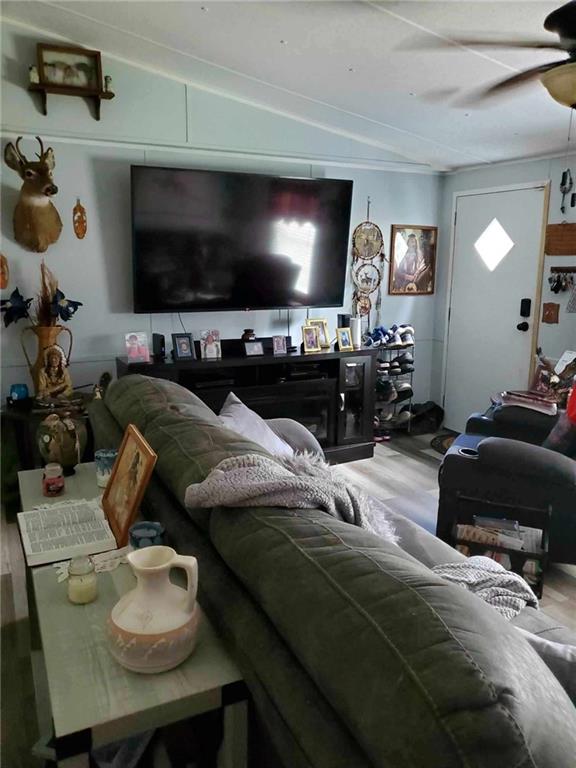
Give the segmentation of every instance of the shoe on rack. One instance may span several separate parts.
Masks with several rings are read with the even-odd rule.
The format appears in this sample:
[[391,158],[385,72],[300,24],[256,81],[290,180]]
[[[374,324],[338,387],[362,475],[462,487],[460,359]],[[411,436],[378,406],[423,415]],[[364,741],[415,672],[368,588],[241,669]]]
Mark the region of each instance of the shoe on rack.
[[386,344],[387,349],[399,349],[404,346],[403,341],[399,333],[396,332],[390,336],[389,340]]
[[412,333],[407,332],[402,334],[401,339],[401,346],[406,347],[410,346],[414,346],[414,337]]
[[397,399],[397,394],[396,390],[394,386],[391,382],[387,380],[377,379],[376,384],[376,388],[377,392],[381,395],[381,400],[385,402],[390,403]]
[[396,395],[396,401],[399,402],[413,398],[413,390],[411,385],[407,382],[402,382],[395,387]]
[[399,331],[402,336],[405,333],[411,333],[413,336],[415,332],[413,326],[412,326],[408,324],[401,324],[398,328]]
[[398,376],[402,374],[402,370],[400,366],[398,365],[391,365],[391,366],[388,372],[389,376]]
[[409,352],[404,352],[395,357],[392,361],[391,359],[391,364],[398,363],[401,365],[405,364],[413,364],[414,360],[412,354]]
[[390,367],[391,363],[387,361],[382,361],[384,362],[379,362],[378,367],[379,370],[388,370]]
[[406,425],[411,420],[412,416],[411,412],[408,410],[402,410],[397,416],[395,420],[395,426],[401,426]]
[[402,364],[400,368],[401,372],[402,375],[410,373],[414,371],[414,366],[409,364]]

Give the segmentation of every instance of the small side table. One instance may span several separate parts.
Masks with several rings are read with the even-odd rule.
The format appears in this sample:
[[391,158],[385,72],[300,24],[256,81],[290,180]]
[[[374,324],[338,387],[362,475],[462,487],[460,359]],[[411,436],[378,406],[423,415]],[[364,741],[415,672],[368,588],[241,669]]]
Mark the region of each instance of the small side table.
[[193,654],[177,668],[160,674],[148,675],[133,673],[120,666],[109,654],[105,632],[106,620],[112,608],[121,596],[135,585],[135,579],[129,565],[120,565],[115,571],[98,574],[99,597],[95,602],[84,606],[73,605],[67,600],[67,583],[58,583],[52,566],[34,568],[32,575],[53,719],[57,764],[63,768],[88,768],[90,749],[155,728],[219,709],[223,709],[223,738],[218,754],[218,768],[247,768],[247,690],[239,670],[221,643],[209,621],[202,614],[197,646]]

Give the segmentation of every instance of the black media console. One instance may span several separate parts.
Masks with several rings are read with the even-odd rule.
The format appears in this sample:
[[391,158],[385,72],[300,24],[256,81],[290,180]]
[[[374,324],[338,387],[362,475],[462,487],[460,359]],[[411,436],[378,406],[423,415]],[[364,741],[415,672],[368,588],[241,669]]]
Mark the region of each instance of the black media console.
[[372,457],[374,449],[373,432],[376,350],[366,349],[350,352],[293,353],[281,356],[264,355],[256,357],[226,356],[226,345],[223,341],[224,358],[216,360],[200,360],[140,363],[129,362],[125,357],[116,359],[118,378],[133,372],[174,381],[192,391],[217,413],[231,390],[246,404],[264,418],[288,417],[297,420],[308,428],[318,439],[330,463],[338,463]]

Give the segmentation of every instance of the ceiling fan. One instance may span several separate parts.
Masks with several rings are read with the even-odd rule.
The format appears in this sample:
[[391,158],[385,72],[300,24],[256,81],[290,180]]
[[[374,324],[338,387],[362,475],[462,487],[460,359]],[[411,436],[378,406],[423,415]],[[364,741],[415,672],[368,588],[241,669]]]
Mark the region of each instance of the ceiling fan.
[[502,93],[538,77],[553,99],[566,106],[576,108],[576,0],[571,0],[549,14],[544,21],[544,29],[558,35],[558,41],[548,40],[509,40],[461,38],[439,43],[444,46],[455,44],[467,47],[493,47],[524,49],[546,49],[563,51],[568,54],[568,58],[533,67],[501,80],[477,95],[481,99]]

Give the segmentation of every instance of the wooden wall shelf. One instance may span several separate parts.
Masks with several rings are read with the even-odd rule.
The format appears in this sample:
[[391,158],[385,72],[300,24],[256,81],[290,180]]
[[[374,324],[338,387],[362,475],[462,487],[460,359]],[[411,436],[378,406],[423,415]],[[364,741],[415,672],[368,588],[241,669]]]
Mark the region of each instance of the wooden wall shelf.
[[116,95],[110,91],[102,91],[94,89],[86,89],[54,84],[49,85],[45,84],[29,84],[28,91],[41,94],[43,114],[47,116],[47,95],[51,94],[81,97],[89,99],[94,103],[95,111],[95,119],[100,121],[101,100],[112,100]]

